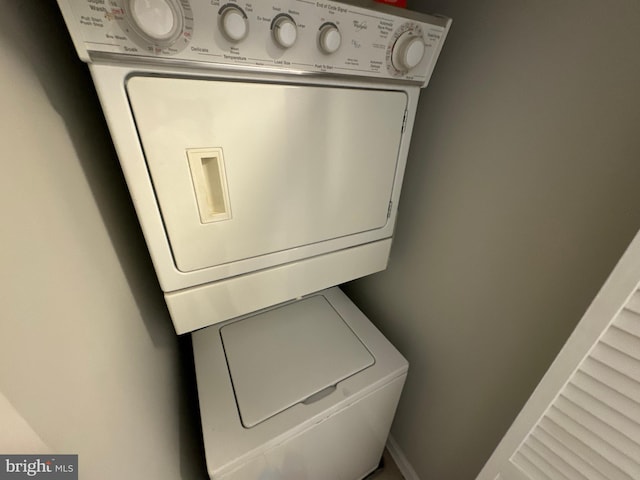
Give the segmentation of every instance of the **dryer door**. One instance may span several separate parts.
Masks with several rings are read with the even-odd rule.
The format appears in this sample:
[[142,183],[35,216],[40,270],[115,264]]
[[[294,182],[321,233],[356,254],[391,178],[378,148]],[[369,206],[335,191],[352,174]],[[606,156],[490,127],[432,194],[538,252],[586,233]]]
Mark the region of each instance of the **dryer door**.
[[176,266],[180,271],[187,272],[310,245],[329,240],[385,228],[397,167],[402,125],[407,99],[405,92],[311,86],[138,76],[127,80],[127,91]]

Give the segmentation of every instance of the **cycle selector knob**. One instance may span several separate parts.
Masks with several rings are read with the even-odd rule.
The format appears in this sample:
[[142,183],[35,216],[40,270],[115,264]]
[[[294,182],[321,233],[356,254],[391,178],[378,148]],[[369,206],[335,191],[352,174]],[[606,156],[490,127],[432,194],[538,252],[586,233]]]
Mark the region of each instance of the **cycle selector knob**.
[[342,40],[341,34],[337,26],[333,24],[326,24],[321,27],[319,31],[318,44],[321,51],[326,54],[331,54],[336,52],[340,48]]
[[281,47],[286,49],[292,47],[295,43],[297,39],[297,26],[293,18],[285,14],[282,14],[275,18],[272,24],[272,35],[276,44]]
[[219,26],[221,31],[226,38],[232,42],[238,42],[244,39],[248,35],[249,26],[247,16],[243,10],[235,5],[227,4],[220,9],[219,14]]
[[417,66],[421,61],[424,56],[425,50],[425,45],[422,36],[414,34],[413,32],[404,32],[397,40],[393,47],[391,60],[394,67],[401,72],[406,72]]
[[182,12],[175,0],[128,0],[128,15],[137,34],[150,44],[162,46],[170,46],[175,42],[182,32],[184,19]]

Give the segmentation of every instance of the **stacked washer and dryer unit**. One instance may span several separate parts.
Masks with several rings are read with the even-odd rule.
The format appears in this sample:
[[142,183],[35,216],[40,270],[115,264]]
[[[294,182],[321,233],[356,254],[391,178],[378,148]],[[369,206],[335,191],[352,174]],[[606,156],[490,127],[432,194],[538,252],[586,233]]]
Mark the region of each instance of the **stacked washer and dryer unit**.
[[192,333],[206,462],[211,479],[359,479],[378,466],[409,364],[335,285],[384,269],[388,259],[402,181],[420,88],[426,86],[450,25],[450,19],[413,13],[366,1],[250,0],[58,0],[79,57],[89,65],[138,216],[177,334]]

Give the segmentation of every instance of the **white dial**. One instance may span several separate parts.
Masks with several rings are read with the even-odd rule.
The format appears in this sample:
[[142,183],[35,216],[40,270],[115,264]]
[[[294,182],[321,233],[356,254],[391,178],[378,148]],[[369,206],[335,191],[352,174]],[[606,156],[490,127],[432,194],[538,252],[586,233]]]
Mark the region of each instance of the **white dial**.
[[173,0],[129,0],[129,14],[139,34],[152,43],[165,44],[171,44],[181,32],[182,28],[182,16],[177,6]]
[[336,52],[340,48],[342,39],[339,29],[334,24],[329,24],[324,26],[320,29],[319,38],[319,47],[322,52],[327,54],[331,54]]
[[297,37],[297,27],[293,19],[287,16],[282,16],[275,19],[272,29],[272,32],[274,40],[281,48],[290,48],[295,44]]
[[248,32],[248,25],[247,18],[243,11],[239,8],[234,6],[229,6],[220,12],[220,27],[224,35],[230,40],[234,42],[238,42],[245,38]]
[[397,40],[392,51],[392,65],[399,71],[406,72],[417,66],[423,58],[425,51],[425,46],[423,38],[411,32],[404,32]]

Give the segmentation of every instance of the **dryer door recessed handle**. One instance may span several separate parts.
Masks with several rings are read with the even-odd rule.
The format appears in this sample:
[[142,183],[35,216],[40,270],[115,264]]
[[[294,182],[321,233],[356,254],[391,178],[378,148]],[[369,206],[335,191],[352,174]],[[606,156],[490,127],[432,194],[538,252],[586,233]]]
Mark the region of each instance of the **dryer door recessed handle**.
[[201,223],[208,223],[230,219],[231,215],[224,160],[221,148],[203,148],[199,149],[187,149],[187,156],[200,217]]

